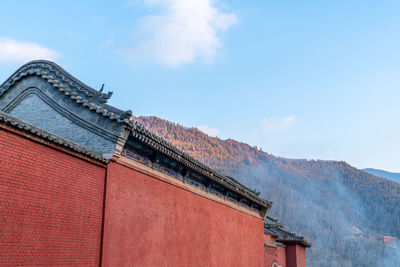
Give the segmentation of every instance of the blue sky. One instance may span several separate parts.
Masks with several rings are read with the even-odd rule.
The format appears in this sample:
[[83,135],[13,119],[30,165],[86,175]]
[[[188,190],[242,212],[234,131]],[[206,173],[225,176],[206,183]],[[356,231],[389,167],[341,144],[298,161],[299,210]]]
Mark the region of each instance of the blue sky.
[[125,109],[132,109],[135,115],[155,115],[188,126],[195,126],[221,138],[233,138],[259,147],[275,155],[293,158],[344,160],[359,168],[371,167],[400,172],[400,1],[281,1],[139,0],[117,1],[12,1],[4,0],[2,4],[2,15],[0,19],[0,79],[4,80],[18,67],[30,59],[43,58],[54,60],[83,82],[99,89],[104,82],[107,89],[115,92],[109,104]]

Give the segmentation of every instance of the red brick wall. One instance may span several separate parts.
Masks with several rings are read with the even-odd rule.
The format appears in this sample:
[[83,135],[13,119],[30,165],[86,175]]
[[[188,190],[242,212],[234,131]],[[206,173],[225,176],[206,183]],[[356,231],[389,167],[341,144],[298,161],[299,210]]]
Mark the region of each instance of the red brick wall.
[[63,265],[74,266],[98,266],[99,262],[105,168],[101,166],[79,158],[16,134],[0,128],[0,266],[14,266],[18,265],[33,266],[59,266]]
[[204,266],[259,267],[263,265],[263,223],[262,219],[237,210],[151,176],[151,172],[141,172],[132,168],[114,162],[109,165],[109,173],[107,179],[107,189],[105,219],[103,259],[104,266],[138,266],[143,267],[166,266],[177,267],[194,266]]

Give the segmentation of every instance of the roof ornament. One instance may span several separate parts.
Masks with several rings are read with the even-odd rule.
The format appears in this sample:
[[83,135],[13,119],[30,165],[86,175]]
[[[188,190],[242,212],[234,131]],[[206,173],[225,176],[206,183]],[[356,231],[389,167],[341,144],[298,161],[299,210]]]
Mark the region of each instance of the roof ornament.
[[92,99],[100,103],[100,104],[104,104],[108,102],[108,99],[110,99],[113,93],[114,92],[110,91],[107,93],[103,93],[104,88],[105,84],[102,84],[102,85],[101,89],[92,96]]
[[257,191],[257,188],[253,189],[255,190],[249,190],[252,192],[256,195],[259,196],[260,195],[260,191]]
[[131,110],[128,110],[126,111],[122,114],[120,119],[122,120],[129,119],[131,118],[133,113],[132,112]]

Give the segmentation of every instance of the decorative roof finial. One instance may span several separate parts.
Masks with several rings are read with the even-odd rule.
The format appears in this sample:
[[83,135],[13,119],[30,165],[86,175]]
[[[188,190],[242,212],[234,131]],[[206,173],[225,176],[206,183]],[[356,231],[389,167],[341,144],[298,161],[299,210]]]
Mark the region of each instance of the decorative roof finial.
[[103,93],[105,85],[104,83],[103,83],[100,90],[94,95],[93,94],[93,99],[98,102],[102,104],[103,104],[107,103],[108,99],[110,99],[113,93],[114,92],[110,91],[107,93]]
[[130,119],[132,115],[133,114],[131,110],[129,110],[125,111],[121,116],[122,121],[123,120],[126,119]]

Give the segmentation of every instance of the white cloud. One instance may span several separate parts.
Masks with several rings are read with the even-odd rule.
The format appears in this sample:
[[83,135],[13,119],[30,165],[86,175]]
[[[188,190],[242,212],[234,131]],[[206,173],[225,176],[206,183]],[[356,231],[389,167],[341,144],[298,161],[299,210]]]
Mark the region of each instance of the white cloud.
[[0,62],[11,63],[23,63],[31,60],[40,59],[56,60],[60,57],[59,53],[55,51],[35,43],[25,42],[20,42],[7,38],[0,38]]
[[210,136],[217,136],[219,134],[219,130],[215,128],[210,127],[201,125],[201,126],[196,127],[201,131],[209,135]]
[[288,116],[290,117],[280,118],[266,118],[262,120],[262,127],[263,131],[272,131],[283,130],[289,128],[293,123],[295,119],[295,117],[293,116]]
[[148,7],[155,8],[158,14],[144,17],[141,22],[138,31],[142,35],[138,42],[128,52],[129,58],[134,60],[143,59],[151,60],[161,64],[173,67],[193,62],[200,59],[206,62],[212,62],[216,55],[218,49],[222,46],[220,36],[221,34],[237,22],[236,14],[223,12],[217,5],[217,0],[143,0],[139,2]]

